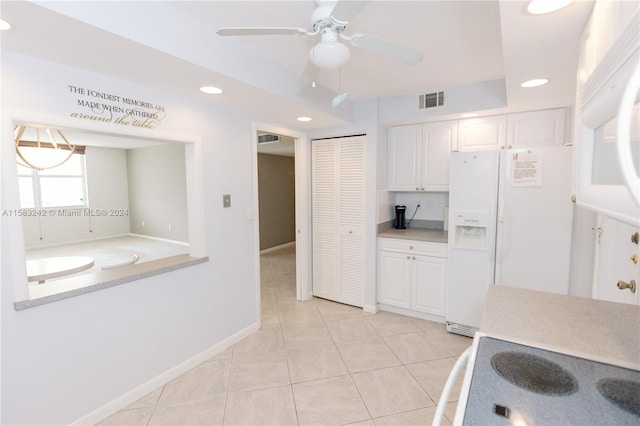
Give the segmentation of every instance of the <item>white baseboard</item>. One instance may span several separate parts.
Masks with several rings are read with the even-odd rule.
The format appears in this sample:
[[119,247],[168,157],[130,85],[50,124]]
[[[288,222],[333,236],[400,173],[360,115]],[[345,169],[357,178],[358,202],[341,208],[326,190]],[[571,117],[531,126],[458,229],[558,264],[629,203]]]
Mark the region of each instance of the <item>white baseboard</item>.
[[268,253],[290,247],[295,246],[296,242],[297,241],[294,241],[280,245],[268,248],[260,251],[260,254]]
[[378,312],[378,305],[372,305],[364,304],[363,307],[363,311],[365,312],[374,314]]
[[431,314],[424,313],[408,309],[396,307],[390,305],[380,304],[378,308],[382,311],[390,312],[416,318],[445,324],[445,320],[444,316],[440,316]]
[[133,403],[142,397],[162,386],[186,372],[215,356],[259,329],[259,323],[254,323],[231,336],[175,366],[171,368],[93,411],[71,423],[71,425],[78,425],[97,424],[117,412]]
[[185,242],[176,240],[174,240],[147,235],[132,233],[127,234],[130,236],[148,239],[163,242],[189,247],[190,246],[189,242]]

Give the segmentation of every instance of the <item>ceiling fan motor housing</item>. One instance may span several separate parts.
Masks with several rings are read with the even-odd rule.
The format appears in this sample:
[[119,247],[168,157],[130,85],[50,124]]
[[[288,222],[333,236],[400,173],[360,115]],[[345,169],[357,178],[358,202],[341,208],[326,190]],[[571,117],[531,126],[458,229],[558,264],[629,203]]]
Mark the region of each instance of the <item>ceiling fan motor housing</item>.
[[311,18],[311,24],[314,30],[320,32],[327,27],[331,27],[332,23],[330,18],[331,14],[334,9],[337,2],[335,1],[316,1],[317,6],[312,13]]

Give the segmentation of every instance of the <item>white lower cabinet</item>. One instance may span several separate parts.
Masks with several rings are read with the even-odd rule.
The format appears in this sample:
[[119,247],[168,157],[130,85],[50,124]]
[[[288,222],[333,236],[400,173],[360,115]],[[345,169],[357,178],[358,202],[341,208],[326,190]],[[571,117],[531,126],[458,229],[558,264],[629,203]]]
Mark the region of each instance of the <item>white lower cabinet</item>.
[[379,248],[378,303],[438,316],[444,316],[447,274],[446,244],[407,240],[384,238],[379,238]]

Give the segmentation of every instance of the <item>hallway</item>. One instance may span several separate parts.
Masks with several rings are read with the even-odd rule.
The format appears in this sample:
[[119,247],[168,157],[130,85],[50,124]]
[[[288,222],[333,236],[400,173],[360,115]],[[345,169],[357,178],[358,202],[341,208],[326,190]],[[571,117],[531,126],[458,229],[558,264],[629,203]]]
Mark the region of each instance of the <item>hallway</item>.
[[[471,339],[447,333],[443,324],[383,312],[368,314],[357,308],[316,298],[307,302],[297,302],[295,286],[295,246],[261,255],[262,326],[260,330],[228,349],[103,421],[100,425],[251,425],[255,424],[274,425],[352,424],[365,425],[429,425],[448,374],[456,359],[471,343]],[[446,412],[448,419],[452,419],[461,383],[459,379]]]

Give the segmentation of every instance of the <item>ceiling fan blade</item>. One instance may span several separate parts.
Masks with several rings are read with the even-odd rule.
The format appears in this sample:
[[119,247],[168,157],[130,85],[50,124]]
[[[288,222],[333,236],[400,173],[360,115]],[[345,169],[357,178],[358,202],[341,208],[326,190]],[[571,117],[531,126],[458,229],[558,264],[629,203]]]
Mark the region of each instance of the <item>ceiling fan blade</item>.
[[370,0],[364,1],[358,1],[345,0],[341,1],[338,1],[336,5],[331,13],[331,19],[337,24],[341,25],[345,25],[349,23],[360,11],[370,3]]
[[423,53],[373,36],[361,34],[356,34],[348,38],[352,45],[357,47],[366,49],[389,57],[408,64],[413,65],[421,61],[423,57]]
[[226,27],[217,29],[217,34],[223,36],[249,36],[272,35],[308,35],[309,33],[306,29],[300,28],[274,27]]

